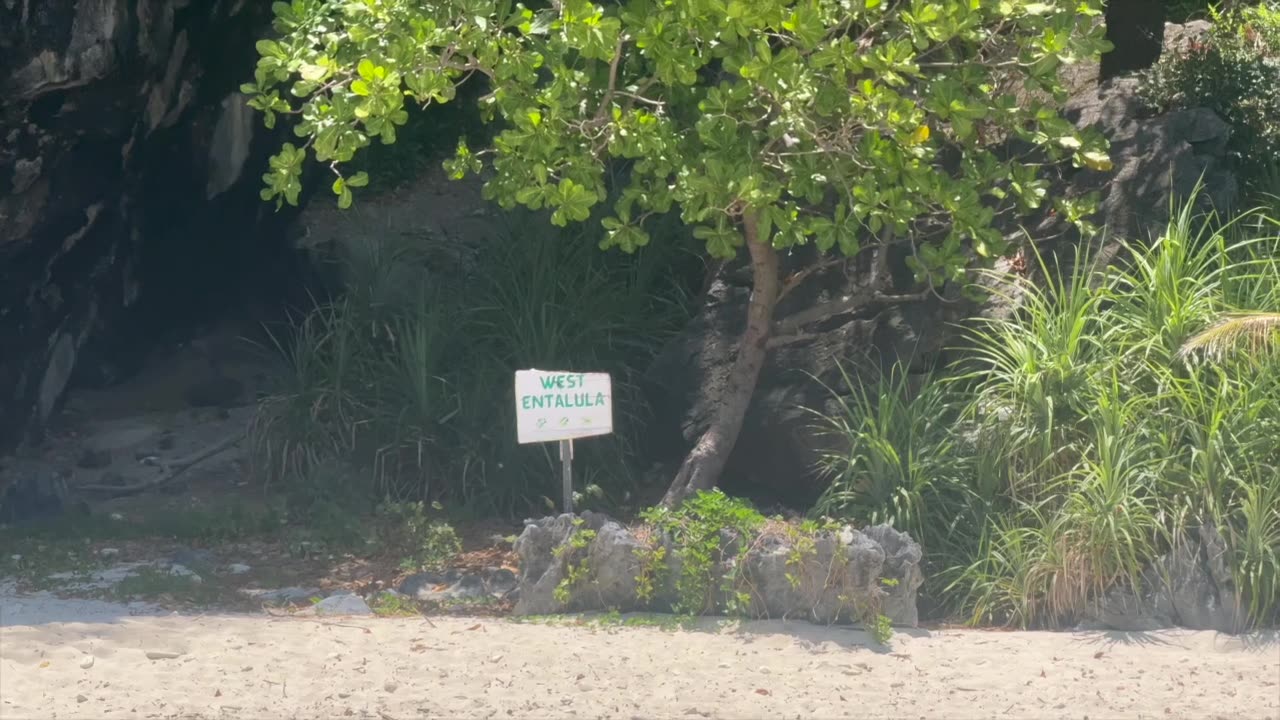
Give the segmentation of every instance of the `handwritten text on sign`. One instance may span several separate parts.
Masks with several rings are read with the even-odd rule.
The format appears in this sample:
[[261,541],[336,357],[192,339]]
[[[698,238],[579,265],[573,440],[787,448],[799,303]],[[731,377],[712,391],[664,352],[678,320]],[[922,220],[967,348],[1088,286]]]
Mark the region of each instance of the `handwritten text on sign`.
[[603,373],[578,373],[525,370],[515,373],[515,387],[518,442],[523,444],[571,439],[607,434],[612,431],[612,400],[610,375]]

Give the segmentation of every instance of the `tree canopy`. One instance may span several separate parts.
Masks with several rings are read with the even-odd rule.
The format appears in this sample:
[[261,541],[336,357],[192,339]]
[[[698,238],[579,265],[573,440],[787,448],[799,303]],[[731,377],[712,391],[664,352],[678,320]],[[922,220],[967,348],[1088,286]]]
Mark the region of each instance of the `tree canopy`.
[[485,192],[504,207],[549,208],[556,224],[587,220],[597,206],[608,201],[603,246],[632,250],[650,242],[643,220],[676,207],[712,255],[730,258],[744,243],[739,221],[747,211],[776,249],[810,242],[851,255],[882,231],[917,239],[917,272],[936,281],[953,277],[965,267],[964,244],[986,257],[1005,249],[991,222],[1000,211],[1040,206],[1047,188],[1036,164],[996,152],[999,141],[1013,136],[1083,165],[1106,165],[1102,139],[1082,136],[1048,104],[1014,96],[1037,90],[1046,100],[1061,99],[1058,70],[1105,50],[1097,0],[631,0],[598,4],[587,0],[555,0],[541,9],[506,0],[297,0],[274,3],[276,38],[262,41],[255,81],[245,87],[271,124],[278,113],[297,114],[302,147],[287,144],[273,160],[263,197],[297,203],[305,158],[330,164],[336,174],[332,189],[346,206],[366,176],[343,177],[343,165],[374,140],[390,144],[408,117],[406,103],[448,102],[462,82],[481,75],[491,91],[481,99],[486,118],[503,123],[491,147],[473,150],[461,142],[448,167],[458,176],[490,166]]

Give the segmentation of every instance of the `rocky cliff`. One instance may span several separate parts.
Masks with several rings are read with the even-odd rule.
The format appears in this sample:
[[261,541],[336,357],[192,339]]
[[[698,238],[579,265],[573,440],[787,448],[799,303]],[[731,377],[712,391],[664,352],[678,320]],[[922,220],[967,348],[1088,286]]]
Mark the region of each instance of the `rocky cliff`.
[[0,0],[0,255],[0,452],[17,445],[48,418],[74,373],[104,381],[128,372],[144,345],[138,328],[181,312],[195,315],[203,304],[217,301],[212,290],[246,253],[263,221],[277,218],[255,195],[259,173],[247,169],[279,140],[267,137],[235,89],[253,72],[255,37],[269,18],[269,4],[241,0]]

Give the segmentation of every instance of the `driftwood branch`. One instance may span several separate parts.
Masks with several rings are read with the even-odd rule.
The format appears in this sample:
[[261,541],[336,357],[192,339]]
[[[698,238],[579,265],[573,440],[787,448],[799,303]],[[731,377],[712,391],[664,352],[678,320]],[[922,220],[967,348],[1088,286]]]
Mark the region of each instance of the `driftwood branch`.
[[135,494],[156,488],[171,482],[190,469],[238,444],[245,436],[243,429],[237,431],[210,444],[193,454],[173,464],[167,473],[157,478],[143,482],[124,486],[93,484],[78,486],[77,490],[85,492],[106,493],[115,496],[121,496]]

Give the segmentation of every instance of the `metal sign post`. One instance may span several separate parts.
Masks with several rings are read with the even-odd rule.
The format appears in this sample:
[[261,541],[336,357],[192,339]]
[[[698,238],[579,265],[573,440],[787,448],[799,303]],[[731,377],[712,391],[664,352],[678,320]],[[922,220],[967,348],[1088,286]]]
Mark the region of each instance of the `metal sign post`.
[[523,370],[515,373],[515,404],[517,427],[517,439],[520,444],[548,442],[558,442],[562,469],[563,508],[565,513],[573,513],[573,479],[572,474],[573,440],[609,434],[613,428],[611,377],[606,373],[587,373]]
[[565,513],[573,514],[573,493],[572,474],[573,442],[571,438],[559,442],[560,457],[562,465],[563,507]]

